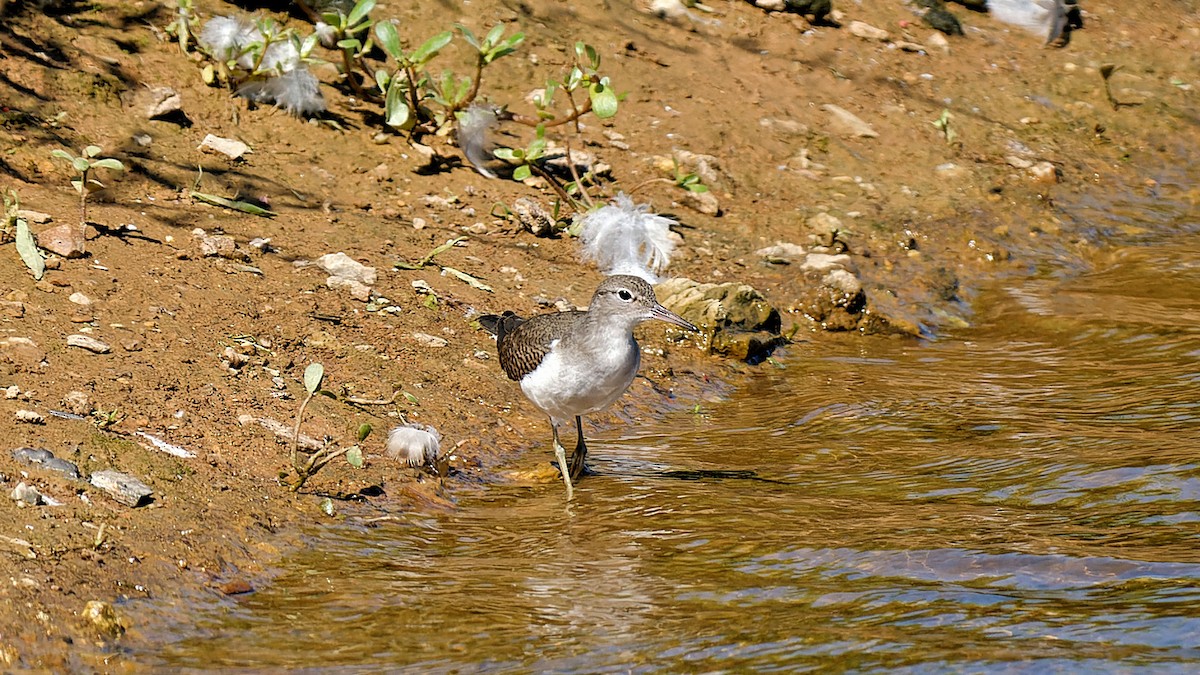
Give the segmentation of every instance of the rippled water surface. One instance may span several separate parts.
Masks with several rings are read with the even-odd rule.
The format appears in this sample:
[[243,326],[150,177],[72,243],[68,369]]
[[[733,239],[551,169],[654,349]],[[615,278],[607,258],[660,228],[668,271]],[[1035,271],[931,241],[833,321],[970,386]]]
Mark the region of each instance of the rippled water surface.
[[[1194,229],[1156,244],[1115,249],[1083,276],[1053,275],[998,286],[980,295],[971,328],[932,342],[878,339],[796,345],[725,402],[595,438],[590,445],[597,475],[584,481],[566,510],[561,483],[529,487],[494,485],[464,495],[456,513],[406,516],[374,525],[322,527],[313,548],[286,562],[286,571],[259,593],[196,607],[140,661],[165,667],[282,667],[371,672],[404,667],[416,672],[780,671],[881,669],[921,672],[1179,671],[1200,669],[1200,239]],[[753,471],[756,477],[685,479],[703,471]]]

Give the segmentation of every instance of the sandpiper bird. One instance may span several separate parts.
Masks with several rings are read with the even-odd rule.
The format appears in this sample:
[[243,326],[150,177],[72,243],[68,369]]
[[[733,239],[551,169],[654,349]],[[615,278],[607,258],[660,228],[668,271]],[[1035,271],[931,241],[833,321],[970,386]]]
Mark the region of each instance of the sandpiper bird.
[[[640,351],[632,330],[643,321],[656,318],[696,332],[698,328],[657,303],[653,289],[646,281],[634,276],[616,275],[607,278],[598,287],[586,312],[577,310],[539,315],[526,320],[509,311],[501,315],[486,315],[479,318],[481,326],[497,336],[497,348],[501,367],[510,379],[518,381],[525,396],[551,420],[554,448],[569,500],[573,495],[573,482],[585,472],[586,447],[582,433],[581,416],[604,409],[618,399],[632,383],[640,364]],[[558,433],[558,425],[573,418],[577,431],[577,443],[568,464]]]

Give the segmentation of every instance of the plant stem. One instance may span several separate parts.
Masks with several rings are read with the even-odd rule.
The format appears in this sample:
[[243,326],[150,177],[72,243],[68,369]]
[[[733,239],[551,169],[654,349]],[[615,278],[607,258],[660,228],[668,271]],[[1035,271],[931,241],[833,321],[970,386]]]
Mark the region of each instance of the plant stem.
[[540,124],[548,128],[562,125],[575,121],[592,110],[592,106],[590,96],[578,109],[573,108],[572,114],[562,118],[557,118],[549,121],[516,113],[509,113],[508,117],[511,121],[528,126],[536,127]]
[[89,170],[81,171],[80,198],[81,228],[86,230],[87,222],[87,203],[88,181]]
[[301,474],[301,469],[297,460],[300,431],[303,416],[307,406],[315,396],[315,392],[310,392],[301,404],[298,410],[293,432],[291,452],[291,461],[293,468],[302,479],[300,485],[307,478]]

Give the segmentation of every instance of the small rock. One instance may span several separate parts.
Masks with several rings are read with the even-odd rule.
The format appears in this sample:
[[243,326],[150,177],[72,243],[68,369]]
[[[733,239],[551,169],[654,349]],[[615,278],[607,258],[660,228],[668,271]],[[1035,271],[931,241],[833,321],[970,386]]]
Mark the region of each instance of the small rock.
[[543,207],[531,199],[521,196],[512,203],[511,210],[521,228],[538,237],[548,237],[554,233],[555,221],[551,214]]
[[769,11],[777,11],[781,12],[785,10],[787,6],[785,0],[754,0],[754,5],[759,8]]
[[377,280],[377,272],[375,268],[364,265],[342,252],[327,254],[316,259],[315,263],[331,276],[355,280],[367,286],[373,286]]
[[1022,169],[1028,169],[1034,166],[1034,161],[1013,155],[1009,155],[1004,158],[1006,163],[1013,168]]
[[924,53],[927,49],[921,44],[908,41],[895,41],[893,44],[902,51],[913,53]]
[[0,313],[11,318],[22,318],[25,313],[25,305],[23,302],[15,301],[0,301]]
[[769,260],[784,260],[784,261],[797,259],[805,255],[805,249],[797,244],[784,242],[780,242],[775,245],[756,250],[755,254]]
[[28,485],[24,482],[20,482],[10,493],[10,498],[15,501],[19,507],[36,506],[43,504],[43,496],[36,488]]
[[86,242],[84,228],[78,225],[62,224],[45,230],[38,234],[36,238],[39,247],[64,258],[70,259],[83,257],[86,253]]
[[71,302],[86,307],[92,305],[92,300],[87,296],[79,292],[75,292],[70,295],[68,299]]
[[432,348],[440,348],[448,346],[448,341],[444,338],[419,332],[414,332],[412,335],[417,342],[424,346]]
[[0,359],[17,366],[30,370],[38,369],[45,360],[46,355],[31,338],[13,336],[11,337],[0,338]]
[[946,162],[935,167],[934,171],[939,177],[955,179],[962,178],[970,175],[970,169],[956,164],[952,162]]
[[117,638],[124,634],[126,630],[125,622],[117,613],[111,604],[101,601],[93,600],[86,603],[82,616],[97,632],[101,636],[108,639]]
[[113,470],[103,470],[92,473],[89,481],[93,486],[103,491],[118,502],[130,507],[137,507],[153,493],[152,489],[136,478],[127,474]]
[[17,211],[17,217],[25,220],[30,223],[37,224],[46,224],[52,222],[52,216],[49,214],[37,211],[25,209],[21,209]]
[[331,276],[326,279],[326,286],[332,290],[344,290],[354,299],[364,302],[370,301],[372,289],[357,280],[341,277]]
[[103,341],[86,335],[78,334],[68,335],[66,342],[67,346],[76,347],[98,354],[105,354],[111,352],[111,347]]
[[249,593],[254,591],[253,586],[248,581],[239,578],[225,582],[217,587],[224,595],[236,595]]
[[831,125],[836,132],[856,137],[875,138],[879,135],[869,124],[848,111],[834,104],[823,104],[822,109],[831,114]]
[[61,404],[67,411],[77,415],[85,416],[90,414],[93,408],[89,397],[85,392],[79,391],[69,391],[62,399]]
[[45,469],[57,472],[72,480],[79,480],[81,475],[77,465],[72,462],[54,456],[50,451],[41,448],[22,447],[12,450],[13,458],[24,463],[39,466]]
[[414,217],[411,222],[413,229],[418,230],[422,230],[427,227],[427,223],[426,219],[419,217]]
[[212,134],[208,134],[197,148],[200,151],[212,154],[221,154],[231,159],[236,160],[240,158],[250,150],[248,145],[240,141],[218,137]]
[[246,257],[239,254],[236,243],[233,237],[228,235],[211,235],[199,228],[192,230],[193,237],[197,240],[201,256],[206,257],[218,256],[229,259],[243,259]]
[[656,288],[656,293],[663,305],[700,327],[702,332],[697,336],[686,336],[708,352],[754,363],[763,361],[775,347],[787,341],[780,336],[781,316],[754,287],[740,283],[704,284],[680,277],[663,281]]
[[45,424],[45,417],[36,411],[26,410],[22,409],[15,412],[15,418],[17,422],[39,425]]
[[12,385],[4,389],[5,398],[10,400],[18,398],[20,394],[20,388],[16,385]]
[[1059,182],[1060,174],[1059,169],[1052,163],[1047,161],[1043,161],[1035,164],[1029,168],[1029,172],[1034,182],[1046,184],[1053,184]]
[[885,30],[873,26],[864,22],[858,21],[851,21],[846,28],[851,34],[864,39],[880,41],[887,41],[890,37],[889,33]]
[[719,202],[714,194],[710,191],[700,192],[686,191],[682,198],[682,202],[687,206],[703,214],[713,216],[719,216],[721,213]]
[[928,35],[925,41],[925,44],[932,48],[942,51],[944,53],[949,53],[950,49],[950,45],[948,40],[945,35],[939,32]]
[[182,100],[180,94],[172,87],[152,87],[147,90],[145,96],[145,111],[147,119],[155,119],[165,117],[182,111]]

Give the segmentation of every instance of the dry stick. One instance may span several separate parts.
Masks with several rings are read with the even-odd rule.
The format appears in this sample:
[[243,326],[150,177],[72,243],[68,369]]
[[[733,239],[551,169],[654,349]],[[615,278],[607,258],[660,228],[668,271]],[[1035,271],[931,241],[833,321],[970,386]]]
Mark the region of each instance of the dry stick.
[[569,140],[565,144],[566,148],[567,162],[568,168],[576,186],[589,210],[595,209],[594,203],[587,192],[576,170]]
[[398,389],[389,399],[363,399],[351,396],[347,396],[344,400],[351,403],[362,405],[387,405],[393,403],[401,393]]
[[553,176],[536,164],[530,163],[528,165],[533,172],[544,179],[563,201],[577,213],[580,211],[575,202],[565,190],[561,187]]

